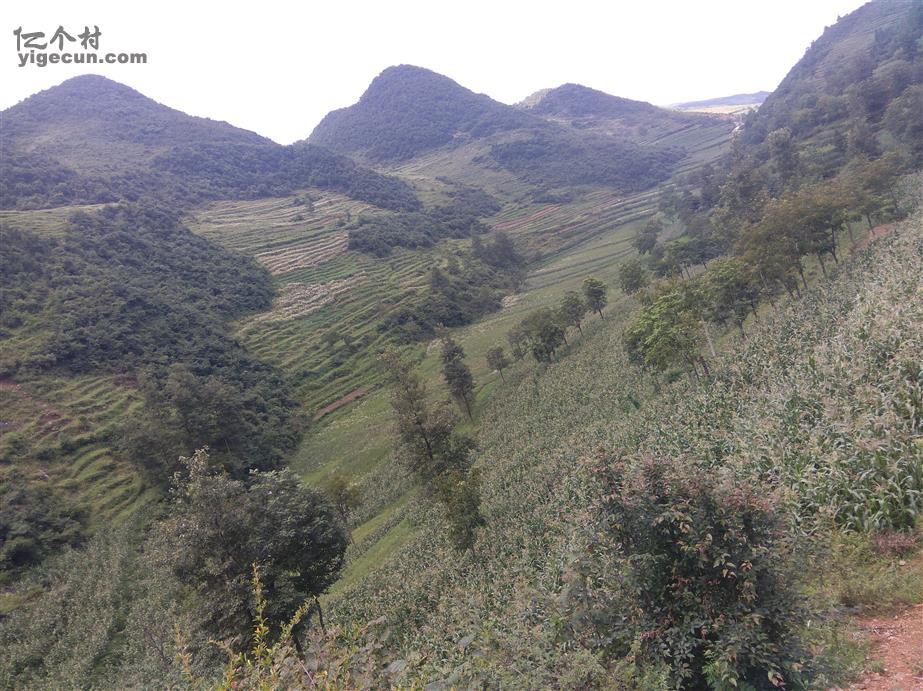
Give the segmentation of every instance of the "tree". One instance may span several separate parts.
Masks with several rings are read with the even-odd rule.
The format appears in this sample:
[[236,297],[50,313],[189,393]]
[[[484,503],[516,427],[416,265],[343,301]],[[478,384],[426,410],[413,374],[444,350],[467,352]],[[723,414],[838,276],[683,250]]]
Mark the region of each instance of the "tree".
[[620,286],[623,292],[628,295],[632,295],[636,293],[647,286],[649,282],[649,275],[647,271],[640,260],[636,258],[631,258],[622,263],[619,270],[619,280]]
[[179,581],[196,594],[206,628],[215,635],[226,637],[232,633],[247,634],[252,619],[250,581],[254,564],[260,565],[269,603],[267,618],[274,622],[285,622],[308,597],[316,598],[333,583],[341,569],[348,540],[346,530],[332,505],[319,493],[304,486],[290,470],[252,473],[247,481],[238,480],[212,468],[207,451],[199,450],[190,458],[181,459],[185,469],[174,476],[173,515],[160,526],[158,533],[162,553]]
[[694,374],[697,362],[702,367],[707,377],[709,372],[707,364],[699,354],[699,343],[700,325],[694,310],[690,308],[688,294],[679,286],[672,286],[642,307],[623,334],[623,342],[629,360],[655,372],[660,372],[674,365],[683,365]]
[[462,471],[454,471],[443,478],[440,494],[444,504],[446,515],[450,525],[450,537],[458,550],[470,549],[474,543],[476,528],[484,524],[485,520],[480,510],[480,490],[481,482],[480,473],[477,468],[472,468],[466,473]]
[[455,417],[444,404],[431,409],[427,404],[425,387],[410,363],[404,360],[392,349],[381,356],[387,369],[392,390],[391,402],[394,413],[395,431],[407,465],[420,481],[426,497],[439,500],[445,508],[452,538],[457,548],[466,550],[473,543],[474,529],[484,521],[479,511],[480,496],[478,475],[470,467],[470,452],[476,447],[470,438],[455,433]]
[[656,220],[651,220],[639,231],[633,240],[632,243],[638,253],[642,255],[650,253],[656,245],[659,233],[663,230],[663,225]]
[[425,386],[411,364],[403,359],[392,349],[382,355],[391,387],[391,403],[394,414],[394,427],[405,463],[421,482],[425,491],[431,495],[435,492],[434,480],[450,470],[468,467],[468,453],[475,446],[470,439],[454,432],[456,418],[444,403],[430,408],[427,402]]
[[510,345],[513,357],[517,360],[520,360],[525,354],[525,348],[527,344],[528,338],[527,334],[522,330],[521,326],[512,329],[507,332],[507,340]]
[[558,310],[558,313],[561,323],[567,326],[575,326],[581,334],[582,332],[581,323],[587,311],[587,305],[575,291],[569,291],[565,293]]
[[328,481],[325,488],[325,492],[343,523],[347,525],[352,511],[362,503],[362,490],[355,482],[351,482],[347,475],[337,472]]
[[535,359],[540,362],[551,362],[554,358],[556,351],[565,341],[565,334],[558,322],[557,315],[549,308],[541,308],[529,314],[520,324],[520,329],[527,335],[531,351]]
[[602,317],[602,310],[606,305],[608,300],[606,295],[607,289],[606,285],[594,277],[587,277],[582,284],[582,289],[585,297],[586,303],[590,309],[598,313]]
[[786,127],[773,131],[768,137],[768,143],[770,151],[770,156],[777,174],[783,184],[788,184],[797,174],[799,166],[798,153],[790,129]]
[[750,269],[744,261],[734,256],[716,259],[709,268],[704,277],[704,294],[706,305],[706,318],[716,323],[722,324],[732,320],[744,335],[743,324],[749,312],[756,314],[756,305],[759,295],[759,290],[753,279]]
[[502,346],[495,346],[487,351],[486,356],[488,366],[500,373],[501,379],[505,381],[503,370],[511,364],[507,358],[503,349]]
[[784,518],[774,509],[775,495],[714,468],[696,464],[691,458],[641,455],[631,457],[620,453],[601,457],[593,470],[601,499],[594,508],[592,551],[582,556],[580,583],[592,584],[592,590],[577,585],[569,599],[577,627],[591,627],[578,633],[583,637],[606,636],[619,641],[634,641],[641,653],[669,666],[670,688],[763,689],[804,687],[803,670],[809,657],[800,634],[806,614],[805,601],[793,584],[795,566]]
[[284,459],[283,451],[293,447],[297,438],[290,412],[295,403],[272,393],[274,374],[269,369],[262,373],[255,368],[253,374],[265,374],[263,378],[239,377],[212,367],[207,374],[201,374],[192,364],[178,363],[166,368],[152,367],[139,376],[139,388],[145,404],[127,416],[120,440],[121,451],[142,469],[153,483],[166,485],[178,467],[177,458],[193,453],[198,448],[209,448],[212,462],[220,465],[235,477],[244,479],[251,468],[269,470],[279,467]]
[[467,412],[469,419],[472,419],[471,401],[474,395],[474,380],[469,368],[464,362],[464,350],[451,336],[447,329],[441,329],[442,348],[441,355],[443,377],[451,395]]

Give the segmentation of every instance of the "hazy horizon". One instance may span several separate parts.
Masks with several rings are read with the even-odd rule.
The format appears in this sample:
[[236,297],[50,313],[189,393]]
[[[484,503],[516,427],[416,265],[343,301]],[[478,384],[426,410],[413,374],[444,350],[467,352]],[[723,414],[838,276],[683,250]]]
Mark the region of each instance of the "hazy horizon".
[[[533,5],[520,13],[518,3],[495,7],[479,0],[459,10],[412,1],[384,6],[358,2],[315,8],[288,8],[275,0],[263,3],[258,16],[236,11],[218,14],[201,7],[185,7],[172,0],[154,11],[144,8],[130,13],[127,7],[106,1],[87,11],[57,1],[19,9],[6,28],[10,48],[0,70],[6,88],[0,100],[2,110],[78,74],[100,74],[135,89],[161,103],[189,114],[225,121],[285,144],[306,138],[326,113],[355,103],[376,75],[393,64],[413,64],[443,74],[465,87],[508,104],[519,102],[535,91],[573,82],[619,96],[665,105],[773,89],[825,27],[865,3],[857,0],[824,0],[814,3],[783,2],[745,6],[725,0],[695,5],[669,2],[601,8],[579,1],[558,14]],[[19,66],[13,30],[44,31],[48,38],[60,24],[73,35],[88,26],[100,26],[100,52],[147,52],[147,65]],[[183,12],[170,12],[169,7],[183,7]]]

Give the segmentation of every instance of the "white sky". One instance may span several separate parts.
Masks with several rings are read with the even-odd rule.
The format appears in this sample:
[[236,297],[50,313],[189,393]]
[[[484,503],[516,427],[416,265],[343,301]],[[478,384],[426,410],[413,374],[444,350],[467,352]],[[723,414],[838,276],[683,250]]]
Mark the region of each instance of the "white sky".
[[[864,3],[860,0],[574,0],[552,3],[493,0],[363,0],[214,2],[159,0],[155,2],[40,0],[5,5],[0,31],[0,108],[6,108],[35,92],[90,70],[120,81],[165,104],[191,114],[225,120],[285,144],[306,137],[327,111],[355,103],[373,77],[390,64],[411,63],[445,74],[462,85],[506,103],[515,103],[534,91],[572,81],[621,96],[665,104],[774,88],[825,27]],[[47,40],[60,24],[73,36],[95,23],[101,30],[100,52],[148,52],[148,65],[18,66],[14,30],[45,31]]]

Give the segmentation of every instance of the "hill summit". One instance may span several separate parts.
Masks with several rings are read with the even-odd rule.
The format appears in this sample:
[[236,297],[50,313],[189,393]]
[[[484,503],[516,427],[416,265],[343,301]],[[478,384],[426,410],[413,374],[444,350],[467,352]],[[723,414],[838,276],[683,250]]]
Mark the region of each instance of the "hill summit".
[[330,112],[315,128],[308,141],[340,153],[361,153],[375,161],[396,161],[408,159],[427,151],[447,144],[465,135],[476,138],[514,129],[544,127],[542,120],[465,88],[449,78],[424,68],[408,65],[388,67],[375,78],[357,103],[352,106]]
[[4,153],[0,171],[0,208],[37,208],[76,203],[102,203],[150,198],[182,205],[213,198],[250,198],[285,193],[301,187],[314,186],[335,190],[387,208],[417,208],[419,203],[406,183],[364,169],[348,159],[312,145],[283,146],[253,132],[211,119],[191,116],[159,103],[127,86],[98,75],[81,75],[34,95],[2,112],[1,146]]

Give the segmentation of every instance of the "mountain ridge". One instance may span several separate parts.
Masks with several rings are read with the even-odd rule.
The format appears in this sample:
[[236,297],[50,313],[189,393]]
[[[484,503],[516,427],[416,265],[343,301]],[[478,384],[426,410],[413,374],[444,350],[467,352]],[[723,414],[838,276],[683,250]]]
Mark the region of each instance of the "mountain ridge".
[[43,208],[78,203],[102,203],[154,198],[185,206],[205,199],[262,197],[311,186],[329,189],[387,208],[414,209],[420,205],[407,183],[363,168],[353,161],[316,146],[304,144],[284,146],[258,134],[224,122],[192,116],[155,101],[127,85],[96,75],[82,75],[40,92],[1,112],[3,124],[0,140],[5,156],[0,168],[0,208]]

